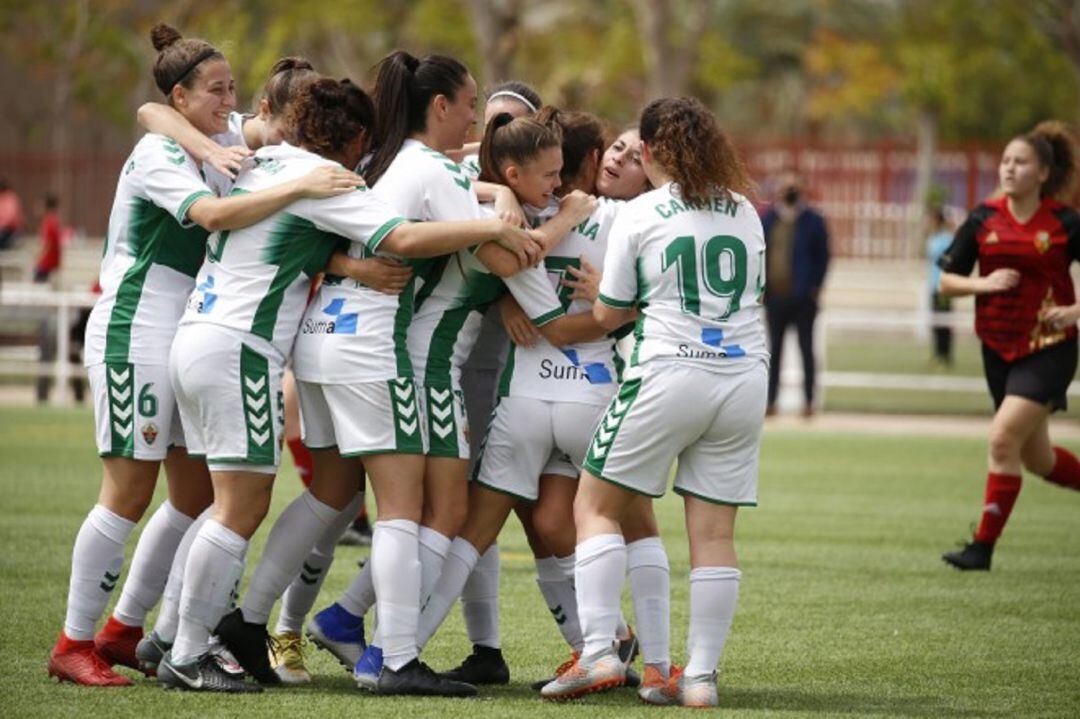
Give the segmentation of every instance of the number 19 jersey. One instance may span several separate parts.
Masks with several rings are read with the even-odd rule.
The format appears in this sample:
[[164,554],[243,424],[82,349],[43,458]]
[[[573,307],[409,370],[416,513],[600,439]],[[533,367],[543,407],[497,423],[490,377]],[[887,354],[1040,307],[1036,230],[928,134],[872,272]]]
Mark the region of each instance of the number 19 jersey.
[[750,364],[767,362],[768,354],[761,314],[761,299],[765,284],[765,246],[761,222],[752,204],[741,195],[717,196],[697,205],[681,198],[677,186],[670,183],[630,201],[620,212],[610,233],[600,290],[600,301],[615,308],[639,307],[640,315],[634,332],[635,342],[626,378],[638,376],[637,367],[651,360],[662,359],[690,363],[718,373],[744,372]]

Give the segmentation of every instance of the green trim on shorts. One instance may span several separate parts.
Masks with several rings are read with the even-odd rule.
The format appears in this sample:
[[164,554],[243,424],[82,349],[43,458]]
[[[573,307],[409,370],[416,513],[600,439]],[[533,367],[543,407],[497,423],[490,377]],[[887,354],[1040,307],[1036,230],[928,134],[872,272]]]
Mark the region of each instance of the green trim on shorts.
[[102,458],[124,458],[139,461],[163,461],[161,460],[140,460],[134,457],[134,450],[111,451],[99,451],[98,456]]
[[[449,386],[436,387],[425,384],[423,388],[426,402],[429,446],[425,456],[462,458],[458,440],[458,428],[454,402],[458,400],[458,391]],[[434,391],[445,395],[440,400],[433,395]],[[438,430],[444,430],[442,435]],[[443,416],[437,416],[440,412]]]
[[517,494],[501,488],[495,487],[482,481],[475,477],[472,481],[484,488],[493,492],[532,504],[537,502],[539,498],[532,498]]
[[583,466],[590,467],[590,471],[598,476],[602,475],[610,450],[617,436],[625,417],[630,410],[640,392],[642,381],[640,377],[622,383],[617,392],[611,399],[593,434]]
[[659,494],[652,494],[622,483],[609,477],[603,475],[595,471],[589,465],[587,460],[583,468],[591,473],[596,478],[614,485],[622,489],[631,493],[656,499],[664,497],[663,493]]
[[420,409],[418,389],[414,379],[409,377],[400,377],[387,381],[387,389],[392,411],[397,453],[408,453],[423,454],[423,438],[422,427],[423,415]]
[[335,443],[330,445],[318,447],[306,444],[301,440],[303,446],[310,451],[321,451],[331,449],[335,449],[339,446]]
[[115,362],[105,361],[104,368],[108,431],[110,452],[115,452],[117,456],[134,458],[136,422],[140,415],[136,410],[135,375],[135,364],[127,362]]
[[255,461],[248,457],[207,457],[204,455],[206,463],[213,463],[260,466],[279,466],[279,464],[272,461],[266,462]]
[[[275,420],[273,402],[271,392],[268,359],[256,350],[243,343],[240,351],[239,372],[241,379],[241,394],[245,423],[245,432],[247,439],[247,454],[244,460],[248,463],[265,466],[277,464],[275,449],[276,440],[274,424]],[[234,460],[223,460],[211,459],[210,461],[220,461],[229,462]]]
[[758,502],[735,502],[717,499],[698,494],[682,488],[674,487],[673,491],[679,495],[692,497],[715,505],[742,507],[756,507]]

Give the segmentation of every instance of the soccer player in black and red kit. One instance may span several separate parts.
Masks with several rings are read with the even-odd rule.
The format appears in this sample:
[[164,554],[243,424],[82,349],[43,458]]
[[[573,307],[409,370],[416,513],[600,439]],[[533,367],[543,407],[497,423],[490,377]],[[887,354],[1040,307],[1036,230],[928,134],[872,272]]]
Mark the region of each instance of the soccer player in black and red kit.
[[[1046,122],[1007,144],[998,169],[1002,195],[979,205],[971,213],[939,264],[943,268],[939,291],[946,296],[976,295],[976,332],[981,341],[986,378],[995,408],[989,441],[988,472],[983,513],[972,543],[942,556],[947,563],[962,570],[989,570],[993,549],[1020,492],[1022,468],[1055,484],[1080,491],[1080,462],[1070,451],[1051,445],[1048,428],[1049,414],[1066,406],[1066,391],[1077,369],[1077,322],[1080,312],[1069,270],[1071,263],[1080,259],[1080,213],[1058,200],[1068,196],[1077,172],[1077,149],[1069,133],[1061,123]],[[979,275],[969,276],[977,262]]]

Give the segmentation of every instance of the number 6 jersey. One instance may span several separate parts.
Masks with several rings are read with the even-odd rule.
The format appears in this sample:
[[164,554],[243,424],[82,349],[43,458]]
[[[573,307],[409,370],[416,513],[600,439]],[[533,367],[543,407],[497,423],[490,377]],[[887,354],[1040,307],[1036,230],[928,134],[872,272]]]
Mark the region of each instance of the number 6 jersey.
[[761,296],[764,290],[765,246],[761,221],[752,204],[738,193],[694,205],[680,197],[677,187],[669,183],[626,203],[616,219],[609,236],[599,300],[615,308],[639,307],[640,315],[634,332],[635,343],[625,378],[634,378],[640,365],[654,359],[675,360],[723,373],[744,372],[751,363],[767,362],[768,354],[761,314]]

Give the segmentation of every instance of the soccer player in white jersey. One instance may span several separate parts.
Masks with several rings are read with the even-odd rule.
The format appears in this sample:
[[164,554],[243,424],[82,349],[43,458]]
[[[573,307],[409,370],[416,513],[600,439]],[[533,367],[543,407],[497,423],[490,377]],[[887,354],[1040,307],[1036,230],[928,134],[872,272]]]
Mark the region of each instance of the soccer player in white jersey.
[[642,113],[640,124],[644,169],[656,189],[628,203],[613,226],[595,315],[600,324],[618,327],[637,309],[634,350],[623,381],[593,436],[574,507],[577,528],[576,589],[585,645],[576,665],[541,690],[546,699],[566,699],[623,684],[626,672],[611,646],[628,555],[618,522],[635,495],[662,496],[673,461],[678,460],[674,490],[684,497],[691,560],[688,661],[680,677],[670,671],[668,692],[645,696],[651,703],[716,706],[716,669],[735,609],[739,578],[732,536],[737,506],[755,505],[761,432],[765,407],[768,358],[760,310],[765,250],[760,220],[744,194],[750,186],[739,159],[709,111],[695,99],[654,100]]
[[[418,268],[417,308],[408,326],[408,374],[414,376],[427,404],[424,420],[430,441],[419,494],[407,482],[400,482],[400,520],[382,521],[388,514],[380,504],[377,530],[398,542],[394,548],[408,564],[416,557],[421,568],[419,597],[426,597],[438,575],[450,543],[464,518],[468,452],[462,396],[458,382],[459,367],[471,348],[479,323],[478,310],[497,297],[501,276],[513,274],[524,266],[502,248],[489,244],[447,255]],[[449,57],[433,55],[419,60],[400,50],[380,62],[375,91],[378,116],[376,148],[365,175],[377,195],[405,217],[427,220],[479,218],[476,184],[441,151],[460,146],[475,119],[476,84],[463,64]],[[356,662],[353,658],[363,646],[362,616],[378,597],[378,568],[369,564],[338,602],[317,615],[308,626],[315,644],[332,651],[345,665],[354,664],[358,684],[379,691],[394,684],[393,674],[416,653],[396,649],[392,659],[384,633],[390,625],[380,612],[377,640]],[[578,221],[588,202],[579,201],[570,205],[539,232],[556,237]],[[301,407],[307,445],[309,420],[301,382]],[[338,462],[336,453],[323,453],[322,460]],[[359,452],[358,447],[347,450],[339,443],[339,452]],[[401,581],[402,571],[387,580]],[[297,377],[302,377],[298,358]],[[407,371],[402,357],[401,372]]]
[[[87,327],[86,362],[95,400],[96,440],[105,471],[98,503],[83,523],[74,545],[65,627],[50,655],[49,675],[84,685],[129,685],[94,649],[94,627],[119,579],[125,542],[151,500],[160,463],[165,461],[177,532],[191,519],[181,511],[205,502],[208,479],[204,465],[187,457],[166,370],[168,349],[203,255],[207,230],[245,227],[311,191],[331,194],[347,189],[356,176],[346,172],[320,173],[268,192],[233,198],[217,198],[203,181],[193,158],[171,139],[149,133],[137,145],[122,170],[112,210],[100,281],[103,289]],[[182,39],[175,29],[159,24],[150,33],[158,54],[154,70],[155,82],[176,109],[207,136],[225,133],[236,100],[231,73],[223,55],[203,40]],[[141,633],[141,628],[132,626],[130,634]]]
[[[311,494],[302,495],[282,516],[269,537],[266,556],[252,579],[250,602],[221,620],[242,570],[247,543],[267,511],[280,450],[282,372],[304,311],[310,278],[321,271],[340,237],[360,245],[360,252],[392,252],[408,256],[434,255],[493,239],[528,261],[523,248],[535,243],[528,234],[499,220],[468,223],[414,224],[395,214],[361,185],[351,193],[333,199],[299,202],[253,226],[213,237],[170,355],[170,374],[191,451],[206,457],[214,481],[214,516],[204,523],[192,545],[185,571],[179,628],[174,646],[158,667],[159,680],[168,686],[192,690],[241,691],[254,687],[223,675],[208,651],[209,634],[214,630],[242,664],[260,683],[279,683],[266,657],[268,609],[296,574],[316,538],[355,494],[355,489],[336,507]],[[258,151],[254,168],[238,177],[236,192],[251,192],[285,182],[320,165],[355,165],[362,155],[375,112],[364,92],[349,82],[322,79],[304,88],[288,110],[290,132],[298,147],[286,144]],[[377,497],[388,478],[371,467]],[[390,403],[390,386],[381,382],[386,405]],[[339,326],[348,321],[346,316],[335,317]]]

